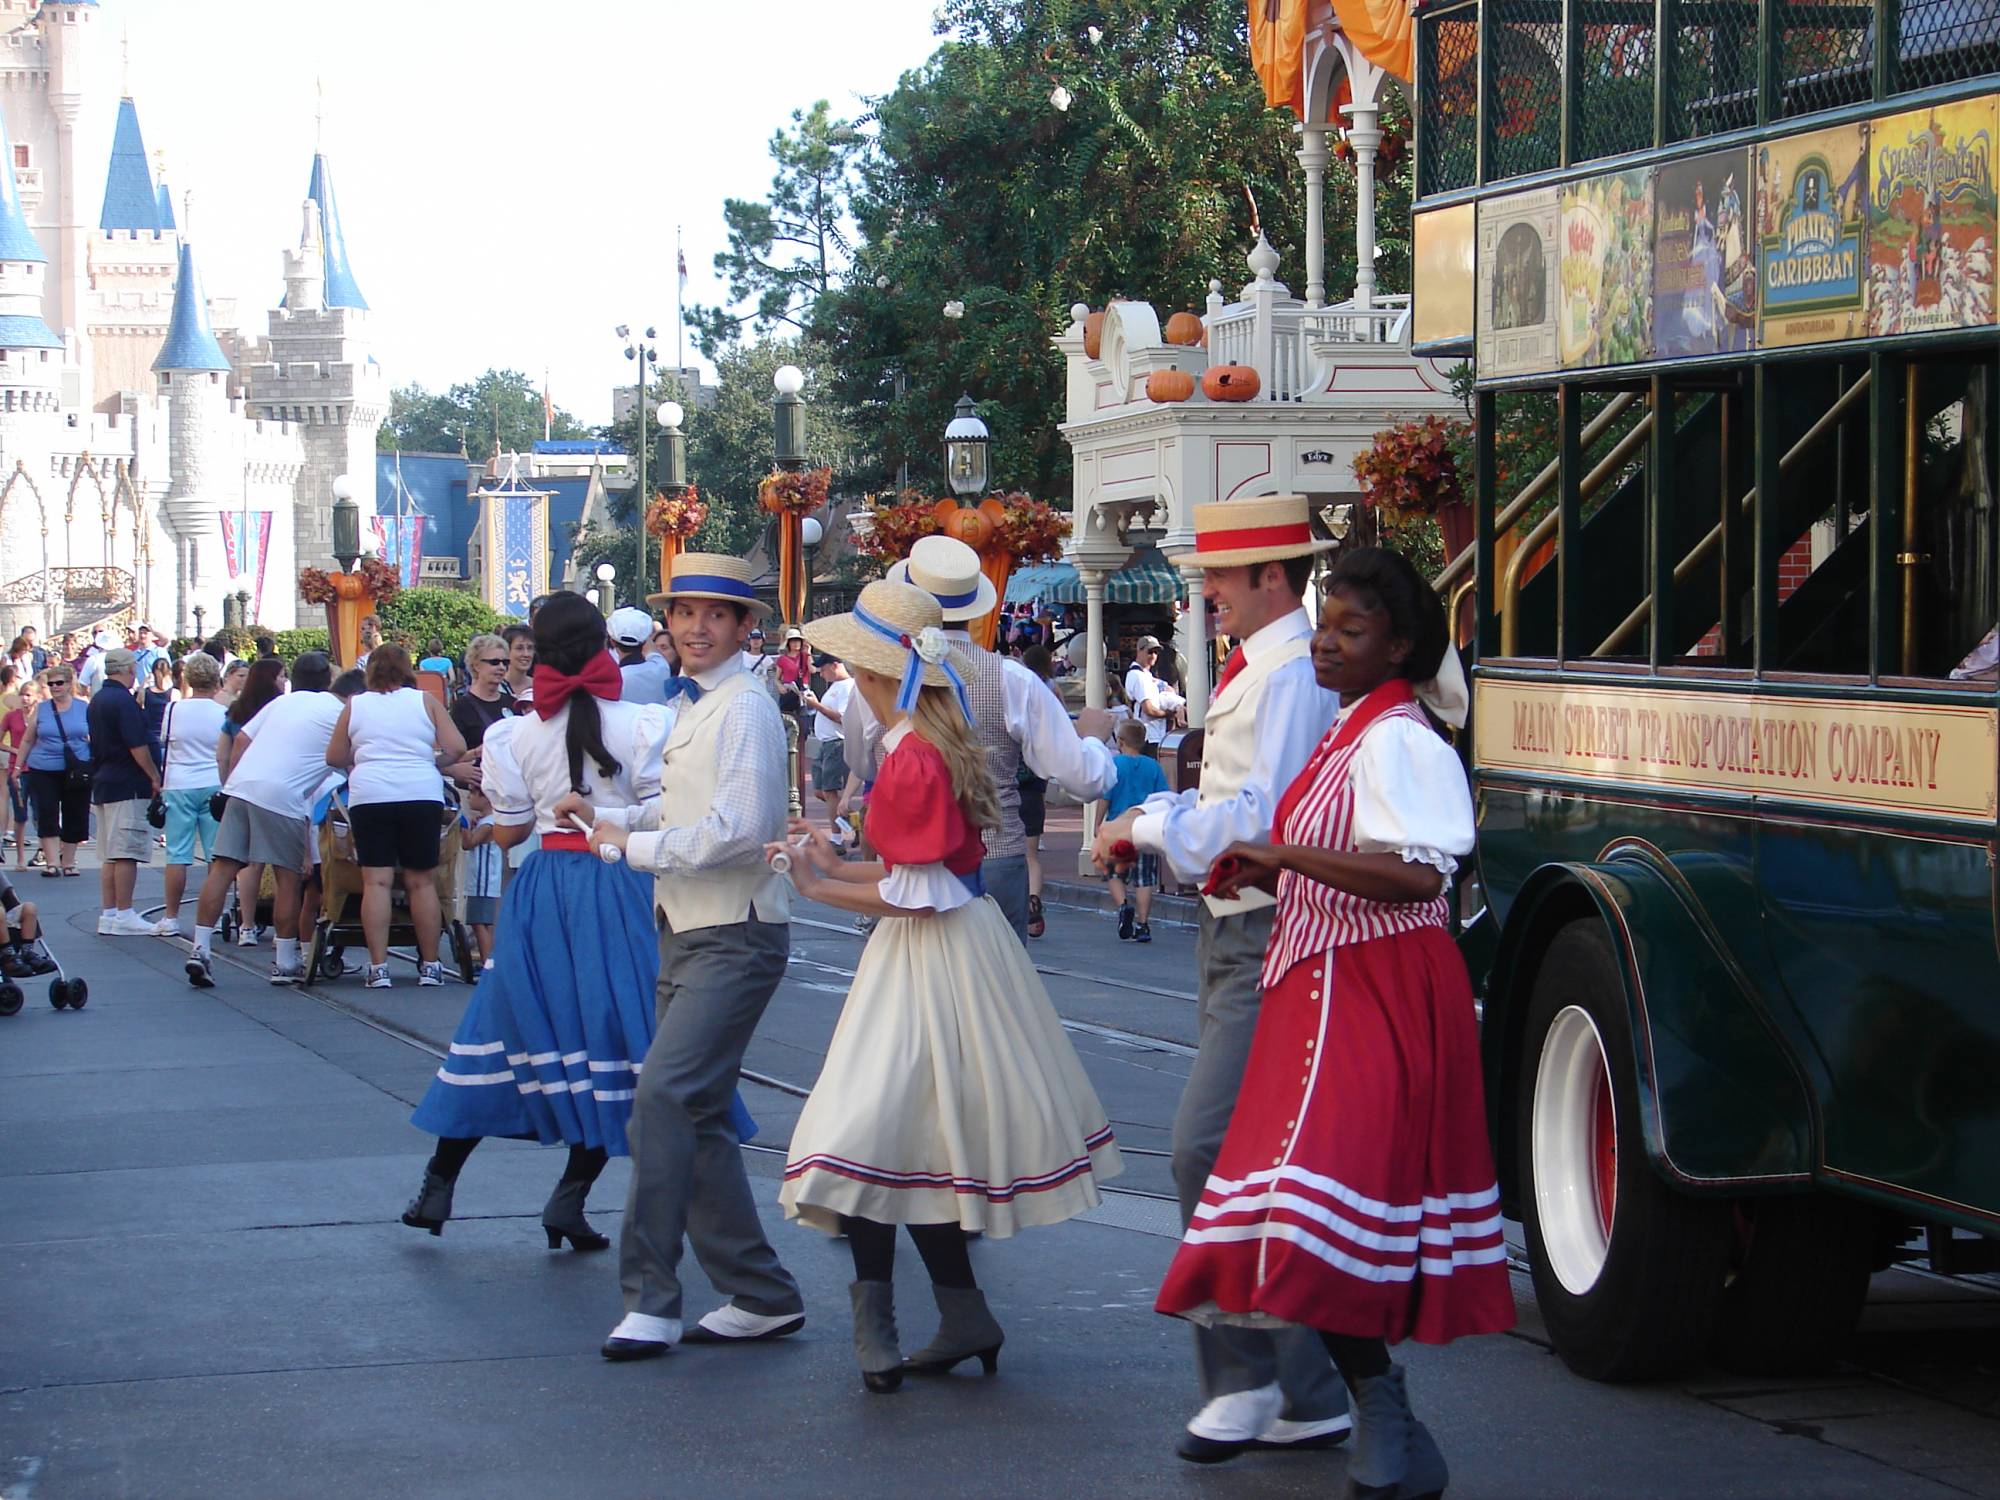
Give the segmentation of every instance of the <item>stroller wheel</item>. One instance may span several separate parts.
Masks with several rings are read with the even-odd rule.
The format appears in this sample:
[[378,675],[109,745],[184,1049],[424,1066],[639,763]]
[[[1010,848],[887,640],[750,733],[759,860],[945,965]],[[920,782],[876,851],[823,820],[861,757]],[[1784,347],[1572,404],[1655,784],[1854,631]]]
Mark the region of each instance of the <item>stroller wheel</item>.
[[68,981],[60,978],[51,983],[49,991],[50,1004],[57,1010],[66,1009],[70,1002]]
[[69,1004],[72,1009],[79,1010],[85,1006],[88,996],[88,989],[86,981],[81,978],[76,978],[69,981]]
[[0,982],[0,1016],[12,1016],[21,1010],[25,1002],[24,992],[19,986],[11,982]]

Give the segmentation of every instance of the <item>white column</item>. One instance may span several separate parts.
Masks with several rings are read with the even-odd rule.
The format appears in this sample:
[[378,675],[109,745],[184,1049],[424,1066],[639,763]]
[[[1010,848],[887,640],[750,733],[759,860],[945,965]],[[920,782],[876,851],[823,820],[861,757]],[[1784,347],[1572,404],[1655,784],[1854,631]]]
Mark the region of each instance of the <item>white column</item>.
[[1306,200],[1305,213],[1306,307],[1316,309],[1326,305],[1324,264],[1324,179],[1330,156],[1324,125],[1307,124],[1300,127],[1303,144],[1296,155],[1305,175]]
[[1209,679],[1210,657],[1209,643],[1206,637],[1206,605],[1203,597],[1204,571],[1196,567],[1185,567],[1179,570],[1187,588],[1190,607],[1182,618],[1179,648],[1187,663],[1186,681],[1182,688],[1187,701],[1187,721],[1190,729],[1202,728],[1211,692]]
[[1347,137],[1356,154],[1356,235],[1357,269],[1355,300],[1360,307],[1371,306],[1375,280],[1374,262],[1375,244],[1375,162],[1382,135],[1379,125],[1379,103],[1357,103],[1343,106],[1342,112],[1351,118]]
[[[1099,568],[1080,567],[1078,573],[1085,592],[1086,610],[1086,707],[1101,709],[1107,707],[1107,687],[1104,652],[1104,603],[1108,571]],[[1085,803],[1083,831],[1078,860],[1078,876],[1096,875],[1090,853],[1096,834],[1095,802]]]

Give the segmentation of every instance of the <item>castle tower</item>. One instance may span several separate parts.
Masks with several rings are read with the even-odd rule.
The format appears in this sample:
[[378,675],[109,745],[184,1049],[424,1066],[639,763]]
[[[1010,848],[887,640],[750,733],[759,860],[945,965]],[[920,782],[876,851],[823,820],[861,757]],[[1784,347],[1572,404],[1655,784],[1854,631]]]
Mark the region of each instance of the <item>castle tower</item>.
[[299,245],[284,256],[286,295],[282,306],[270,314],[264,358],[243,371],[252,409],[264,418],[291,421],[303,440],[305,458],[294,488],[293,533],[297,566],[337,567],[331,551],[330,521],[333,481],[344,474],[352,479],[365,528],[375,512],[375,436],[387,413],[388,381],[367,347],[368,310],[351,270],[325,155],[314,156]]
[[97,0],[46,0],[34,14],[47,71],[47,104],[52,116],[55,182],[43,201],[40,218],[52,231],[48,314],[57,332],[77,335],[76,361],[81,368],[83,393],[92,390],[86,316],[89,283],[88,250],[102,203],[103,172],[108,161],[116,116],[104,108],[116,85],[107,32]]
[[128,94],[119,103],[97,228],[88,241],[89,299],[86,305],[86,327],[91,354],[90,403],[99,411],[117,410],[123,393],[149,390],[154,358],[169,326],[178,261],[176,224],[164,183],[156,181],[135,102]]
[[219,535],[219,513],[237,497],[242,459],[239,442],[232,442],[232,419],[226,384],[230,368],[211,327],[205,297],[189,243],[180,244],[174,303],[166,339],[153,363],[160,397],[168,409],[171,480],[159,516],[175,547],[175,621],[178,634],[188,631],[194,603],[214,606],[214,618],[220,619],[220,596],[228,582],[218,565],[213,578],[204,577],[202,541]]
[[[0,169],[0,422],[22,414],[52,418],[58,409],[63,343],[50,329],[42,316],[48,258],[23,215],[13,171]],[[0,119],[0,165],[12,159],[11,141]]]

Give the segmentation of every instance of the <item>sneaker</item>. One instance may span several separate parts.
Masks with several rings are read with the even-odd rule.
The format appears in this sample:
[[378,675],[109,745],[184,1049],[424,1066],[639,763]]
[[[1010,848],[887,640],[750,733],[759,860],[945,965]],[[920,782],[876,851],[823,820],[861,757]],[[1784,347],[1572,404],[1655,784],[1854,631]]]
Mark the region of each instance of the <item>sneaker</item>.
[[184,964],[185,971],[190,982],[194,987],[203,989],[215,987],[212,975],[212,961],[208,952],[198,949],[191,952]]
[[117,928],[117,922],[115,914],[109,911],[102,911],[97,924],[97,935],[112,936],[118,935]]
[[182,935],[179,918],[163,918],[152,926],[152,934],[161,937],[174,937]]
[[286,967],[274,964],[269,973],[269,984],[283,986],[302,985],[305,981],[305,972],[303,964]]
[[1133,940],[1138,943],[1148,943],[1153,939],[1150,930],[1150,924],[1146,922],[1140,922],[1135,925],[1132,936]]
[[58,966],[52,957],[42,946],[40,940],[36,939],[30,944],[21,946],[16,952],[16,960],[32,978],[57,972]]
[[126,911],[118,914],[114,928],[114,936],[155,936],[156,924],[147,920],[133,911]]
[[11,980],[19,980],[31,977],[30,969],[11,951],[0,951],[0,978]]
[[1118,921],[1117,925],[1118,935],[1121,940],[1128,940],[1133,937],[1135,909],[1130,903],[1118,907]]
[[386,989],[392,987],[388,965],[385,963],[380,965],[368,965],[364,987],[370,989]]
[[428,963],[420,962],[418,968],[418,987],[435,987],[442,986],[444,982],[441,961],[433,961]]
[[257,946],[259,929],[254,926],[244,926],[239,931],[235,944],[240,947],[252,947]]

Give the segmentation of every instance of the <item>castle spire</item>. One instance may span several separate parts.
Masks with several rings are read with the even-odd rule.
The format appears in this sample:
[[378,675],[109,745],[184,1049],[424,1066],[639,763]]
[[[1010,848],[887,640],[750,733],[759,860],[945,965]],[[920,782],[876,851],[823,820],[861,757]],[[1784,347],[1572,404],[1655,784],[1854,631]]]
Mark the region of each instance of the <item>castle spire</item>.
[[318,205],[324,252],[324,303],[327,308],[369,309],[350,268],[328,163],[324,153],[315,154],[307,196]]
[[133,99],[128,94],[120,103],[99,227],[101,231],[157,232],[172,226],[161,222],[159,198]]
[[42,313],[42,279],[47,258],[25,220],[12,167],[13,154],[4,119],[0,117],[0,268],[22,267],[24,274],[5,276],[0,293],[0,349],[62,350],[65,345],[48,327]]
[[20,203],[16,178],[11,167],[13,152],[4,117],[0,117],[0,163],[5,169],[0,171],[0,262],[47,263],[47,258],[27,223]]
[[179,247],[179,262],[171,324],[162,348],[152,367],[155,372],[226,372],[231,368],[213,332],[199,275],[195,266],[190,242],[184,236]]

